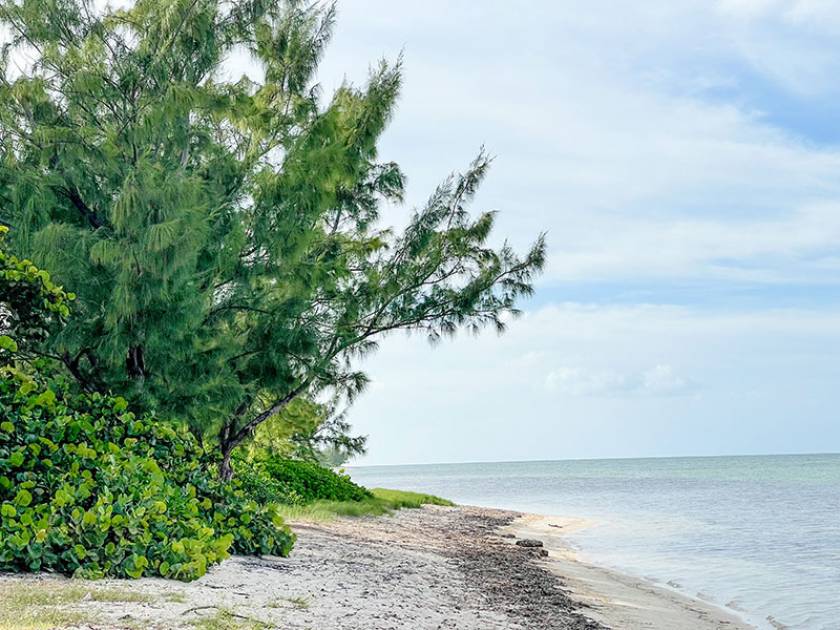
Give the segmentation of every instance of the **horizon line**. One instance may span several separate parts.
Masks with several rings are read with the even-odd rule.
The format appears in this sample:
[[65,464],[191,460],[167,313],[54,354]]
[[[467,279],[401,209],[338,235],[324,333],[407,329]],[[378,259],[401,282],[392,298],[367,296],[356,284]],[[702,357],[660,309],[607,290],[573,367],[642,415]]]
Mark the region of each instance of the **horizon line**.
[[698,459],[731,458],[785,457],[806,456],[840,456],[840,452],[804,452],[733,454],[703,455],[666,455],[631,457],[589,457],[556,459],[482,460],[447,462],[422,462],[391,464],[342,464],[340,468],[363,468],[413,466],[439,466],[462,465],[497,464],[538,463],[607,461],[650,460],[673,459]]

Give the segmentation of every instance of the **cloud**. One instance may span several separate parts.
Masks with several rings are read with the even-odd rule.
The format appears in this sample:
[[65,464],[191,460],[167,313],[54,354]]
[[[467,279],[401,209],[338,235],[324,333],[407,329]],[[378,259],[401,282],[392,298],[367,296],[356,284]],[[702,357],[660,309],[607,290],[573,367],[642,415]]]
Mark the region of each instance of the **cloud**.
[[577,396],[611,395],[628,393],[631,389],[627,376],[610,371],[594,372],[579,368],[562,367],[548,373],[545,380],[547,388],[552,391],[557,391]]
[[522,459],[825,450],[840,449],[840,431],[836,425],[836,385],[840,380],[840,310],[777,310],[716,311],[664,305],[605,305],[567,303],[542,307],[513,322],[507,334],[459,335],[455,340],[432,347],[419,336],[396,335],[383,341],[380,352],[364,365],[374,383],[383,383],[381,390],[364,394],[351,411],[350,418],[358,432],[371,435],[369,463]]
[[687,380],[677,375],[670,365],[658,365],[638,373],[619,373],[611,370],[595,371],[577,367],[563,367],[552,370],[546,375],[545,382],[548,390],[575,396],[668,396],[689,394],[693,389]]
[[716,278],[728,283],[734,280],[758,283],[789,282],[836,284],[838,276],[837,253],[840,242],[840,202],[809,204],[786,216],[752,218],[743,220],[614,218],[608,223],[604,221],[573,227],[574,241],[572,245],[552,247],[552,278],[566,280],[587,280],[640,278]]
[[752,21],[762,20],[795,26],[806,27],[825,32],[829,32],[835,29],[840,23],[840,7],[832,0],[718,0],[714,5],[719,13],[725,18],[733,17]]
[[[383,158],[400,160],[409,176],[409,200],[419,204],[448,171],[464,166],[483,142],[498,158],[475,206],[500,210],[498,234],[522,247],[542,230],[548,231],[550,250],[547,283],[693,279],[763,283],[794,282],[837,284],[838,273],[829,253],[840,249],[840,149],[801,136],[798,129],[776,125],[774,98],[753,96],[756,81],[799,99],[799,84],[833,102],[840,57],[829,25],[840,9],[814,2],[685,2],[664,4],[581,2],[539,4],[525,12],[503,1],[460,5],[434,0],[423,5],[403,4],[397,9],[378,0],[341,4],[335,45],[328,53],[322,78],[327,92],[347,77],[361,81],[371,60],[405,51],[405,89],[400,108],[381,146]],[[400,210],[386,214],[386,221],[400,225],[408,213]],[[794,106],[787,100],[779,106],[787,112]]]
[[837,3],[818,0],[723,0],[717,3],[716,8],[736,55],[754,70],[794,93],[809,98],[824,94],[837,93],[836,75],[840,65],[835,43],[840,30],[840,7]]
[[684,378],[675,373],[674,369],[668,365],[658,365],[642,373],[642,390],[646,392],[662,395],[674,395],[680,393],[684,393],[692,389],[690,382]]

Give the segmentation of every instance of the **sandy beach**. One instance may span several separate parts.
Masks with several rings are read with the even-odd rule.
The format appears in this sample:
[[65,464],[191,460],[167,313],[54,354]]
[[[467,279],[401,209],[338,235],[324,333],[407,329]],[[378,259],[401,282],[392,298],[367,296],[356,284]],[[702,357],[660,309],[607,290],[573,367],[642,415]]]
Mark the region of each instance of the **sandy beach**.
[[[750,627],[715,607],[683,597],[640,580],[580,562],[563,541],[563,533],[583,522],[469,507],[449,508],[428,506],[419,510],[403,510],[387,517],[343,519],[324,524],[294,523],[300,539],[291,558],[233,558],[214,568],[203,578],[187,585],[163,580],[82,582],[91,591],[62,607],[80,620],[66,627],[105,630],[145,628],[256,628],[369,630],[426,629],[596,629],[600,628],[727,629],[736,630]],[[1,575],[0,592],[26,586],[60,592],[72,582],[58,577],[25,577]],[[524,548],[514,543],[525,538],[542,540],[549,555],[539,548]],[[101,592],[119,593],[128,590],[132,597],[102,597]]]

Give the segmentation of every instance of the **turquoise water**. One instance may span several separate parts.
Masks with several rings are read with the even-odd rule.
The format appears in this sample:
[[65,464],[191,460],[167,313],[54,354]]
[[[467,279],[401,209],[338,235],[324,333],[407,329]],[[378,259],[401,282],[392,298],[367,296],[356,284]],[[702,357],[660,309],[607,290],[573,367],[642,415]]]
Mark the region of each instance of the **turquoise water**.
[[723,457],[488,463],[370,467],[351,467],[351,477],[366,485],[430,492],[461,503],[592,519],[595,524],[568,537],[585,559],[667,585],[686,594],[732,609],[761,628],[840,629],[840,455],[792,455],[788,456]]

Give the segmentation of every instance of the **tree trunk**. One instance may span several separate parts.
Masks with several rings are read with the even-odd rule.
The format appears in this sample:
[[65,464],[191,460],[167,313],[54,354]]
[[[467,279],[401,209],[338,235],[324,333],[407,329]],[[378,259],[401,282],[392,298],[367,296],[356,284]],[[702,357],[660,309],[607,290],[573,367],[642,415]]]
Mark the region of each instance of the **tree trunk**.
[[83,391],[91,393],[97,390],[90,381],[87,380],[81,369],[79,357],[81,354],[74,358],[66,351],[61,357],[64,364],[81,387]]
[[233,471],[231,461],[232,447],[222,446],[222,459],[219,465],[219,472],[220,478],[224,481],[230,481],[233,477]]
[[144,354],[143,347],[138,345],[129,348],[126,359],[126,369],[128,376],[132,379],[144,379],[146,375]]
[[275,403],[268,409],[256,416],[236,431],[237,418],[247,410],[249,404],[243,403],[230,419],[222,428],[219,435],[220,448],[222,452],[222,458],[219,465],[219,475],[225,481],[231,481],[233,474],[231,463],[231,455],[234,449],[247,438],[251,436],[258,426],[263,422],[280,411],[309,385],[307,381]]
[[231,463],[231,458],[232,452],[236,444],[232,438],[233,431],[231,423],[229,422],[222,427],[219,437],[220,447],[222,454],[222,458],[219,463],[219,472],[220,478],[224,481],[230,481],[233,476],[233,471]]

